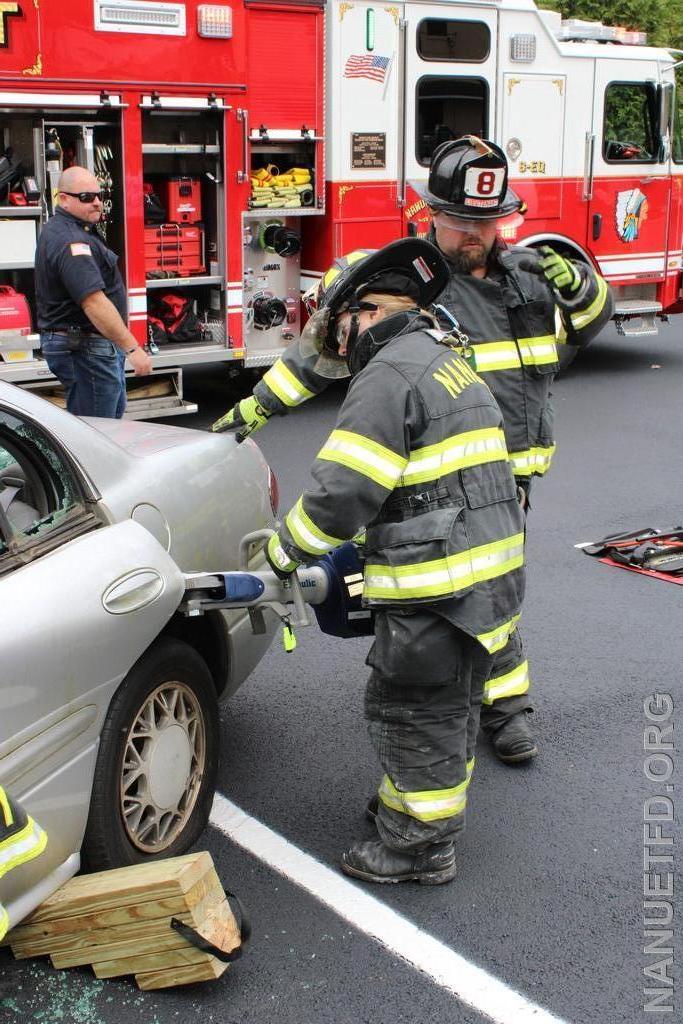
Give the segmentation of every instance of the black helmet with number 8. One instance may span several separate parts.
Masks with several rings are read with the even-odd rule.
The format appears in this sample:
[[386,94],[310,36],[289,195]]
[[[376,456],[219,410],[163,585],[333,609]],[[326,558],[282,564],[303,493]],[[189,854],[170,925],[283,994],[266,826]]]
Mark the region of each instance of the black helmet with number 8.
[[507,186],[508,166],[504,153],[495,143],[472,136],[465,136],[457,140],[445,142],[436,148],[431,159],[427,186],[419,182],[412,183],[413,188],[426,202],[429,207],[466,219],[494,220],[516,213],[522,207],[522,200]]

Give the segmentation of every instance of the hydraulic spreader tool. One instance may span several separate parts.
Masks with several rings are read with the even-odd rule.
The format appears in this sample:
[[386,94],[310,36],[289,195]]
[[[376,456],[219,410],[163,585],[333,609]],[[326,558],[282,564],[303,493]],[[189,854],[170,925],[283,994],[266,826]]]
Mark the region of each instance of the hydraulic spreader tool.
[[301,566],[286,579],[282,579],[269,569],[254,571],[248,568],[250,552],[267,542],[273,531],[267,529],[249,533],[242,538],[239,551],[239,570],[226,572],[185,574],[186,595],[180,610],[187,616],[197,616],[213,610],[231,608],[248,610],[253,632],[260,635],[266,632],[264,609],[270,609],[280,620],[283,627],[283,643],[286,651],[291,652],[296,646],[294,627],[311,625],[308,607],[312,605],[319,628],[329,635],[346,638],[372,635],[372,610],[362,607],[363,566],[357,545],[352,542],[345,543],[309,566]]

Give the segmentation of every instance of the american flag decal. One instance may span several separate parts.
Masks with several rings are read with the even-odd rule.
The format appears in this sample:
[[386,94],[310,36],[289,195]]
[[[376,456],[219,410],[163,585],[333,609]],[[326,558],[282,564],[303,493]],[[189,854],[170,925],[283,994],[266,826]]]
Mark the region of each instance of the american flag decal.
[[389,58],[384,56],[368,55],[352,55],[347,59],[342,77],[349,78],[366,78],[375,81],[384,82],[389,63]]

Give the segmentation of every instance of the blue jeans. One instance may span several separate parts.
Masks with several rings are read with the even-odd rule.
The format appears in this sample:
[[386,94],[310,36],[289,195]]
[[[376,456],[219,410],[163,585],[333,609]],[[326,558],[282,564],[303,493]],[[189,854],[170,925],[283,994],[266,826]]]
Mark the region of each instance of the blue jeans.
[[50,370],[61,382],[66,392],[67,410],[75,415],[112,418],[122,418],[126,405],[126,394],[124,364],[126,356],[118,347],[108,340],[94,335],[82,337],[78,350],[72,352],[68,346],[68,339],[63,335],[45,331],[41,336],[41,350]]

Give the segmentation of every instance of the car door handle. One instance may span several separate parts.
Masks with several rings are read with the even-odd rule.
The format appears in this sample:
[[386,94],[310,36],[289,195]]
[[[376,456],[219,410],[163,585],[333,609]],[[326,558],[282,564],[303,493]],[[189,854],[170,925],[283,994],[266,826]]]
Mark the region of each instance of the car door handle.
[[163,592],[165,588],[165,580],[158,571],[152,568],[141,568],[132,571],[111,583],[103,594],[102,601],[105,610],[113,614],[125,614],[142,609],[155,601]]

